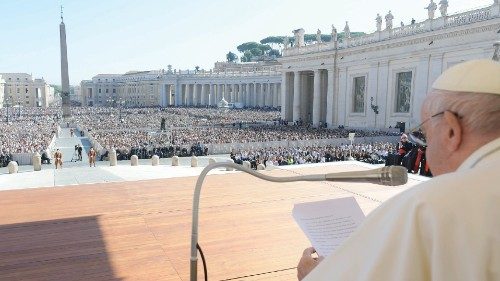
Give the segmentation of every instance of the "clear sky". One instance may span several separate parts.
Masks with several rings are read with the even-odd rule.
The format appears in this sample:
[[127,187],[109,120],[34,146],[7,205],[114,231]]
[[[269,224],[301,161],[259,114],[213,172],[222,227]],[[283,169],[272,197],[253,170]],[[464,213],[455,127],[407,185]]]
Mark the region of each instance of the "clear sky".
[[[215,0],[209,1],[193,0],[48,0],[0,0],[0,43],[0,72],[19,72],[32,73],[35,78],[44,77],[50,84],[60,84],[60,52],[59,41],[60,5],[64,5],[64,21],[66,25],[68,50],[70,83],[74,85],[99,73],[122,73],[132,70],[166,69],[169,63],[176,69],[192,69],[196,66],[209,70],[215,61],[224,61],[226,52],[232,51],[239,55],[235,46],[248,41],[258,41],[270,35],[292,35],[292,29],[304,28],[307,33],[315,33],[318,28],[325,34],[330,34],[333,23],[340,32],[344,27],[345,21],[349,21],[350,30],[369,32],[375,30],[375,19],[377,12],[384,16],[390,9],[394,16],[394,26],[399,26],[400,20],[408,24],[413,16],[418,22],[428,17],[425,8],[430,0],[246,0]],[[449,14],[491,4],[494,0],[449,0]]]

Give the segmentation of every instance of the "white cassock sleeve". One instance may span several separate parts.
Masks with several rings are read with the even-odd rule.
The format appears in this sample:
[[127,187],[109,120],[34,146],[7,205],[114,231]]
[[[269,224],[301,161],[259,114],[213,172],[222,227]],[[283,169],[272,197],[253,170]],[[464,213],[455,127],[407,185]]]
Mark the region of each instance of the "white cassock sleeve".
[[357,231],[339,248],[319,264],[304,280],[421,280],[500,280],[500,185],[500,177],[497,168],[463,171],[459,174],[454,173],[438,177],[404,192],[388,201],[371,213]]

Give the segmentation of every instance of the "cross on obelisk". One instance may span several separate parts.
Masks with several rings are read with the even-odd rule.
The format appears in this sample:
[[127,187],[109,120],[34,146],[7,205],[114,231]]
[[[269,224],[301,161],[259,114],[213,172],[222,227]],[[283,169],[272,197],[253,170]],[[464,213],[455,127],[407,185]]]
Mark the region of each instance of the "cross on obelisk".
[[63,8],[61,5],[61,13],[60,34],[60,38],[61,60],[61,76],[62,94],[61,92],[63,114],[63,118],[71,117],[70,102],[69,76],[68,72],[68,68],[67,49],[66,38],[65,25],[63,21]]

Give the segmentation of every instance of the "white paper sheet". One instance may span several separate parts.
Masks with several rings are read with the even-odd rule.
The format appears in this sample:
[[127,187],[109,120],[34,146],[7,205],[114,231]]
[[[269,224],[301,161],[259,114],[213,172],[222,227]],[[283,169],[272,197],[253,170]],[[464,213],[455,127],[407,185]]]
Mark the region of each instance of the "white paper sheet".
[[354,197],[344,198],[297,204],[295,204],[292,213],[295,220],[302,230],[306,235],[317,252],[319,256],[328,256],[346,240],[356,229],[361,223],[365,217]]

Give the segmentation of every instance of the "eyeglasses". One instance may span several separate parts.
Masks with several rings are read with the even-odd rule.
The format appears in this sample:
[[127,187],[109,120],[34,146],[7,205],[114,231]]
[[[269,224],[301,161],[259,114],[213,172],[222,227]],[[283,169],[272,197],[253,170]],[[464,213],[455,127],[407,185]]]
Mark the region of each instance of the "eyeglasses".
[[[408,135],[413,142],[421,146],[425,146],[427,145],[425,133],[422,130],[422,125],[428,121],[432,118],[443,114],[449,110],[445,110],[435,114],[431,116],[415,127],[411,130],[410,131]],[[456,113],[449,111],[452,113],[456,116],[461,119],[462,117]]]

